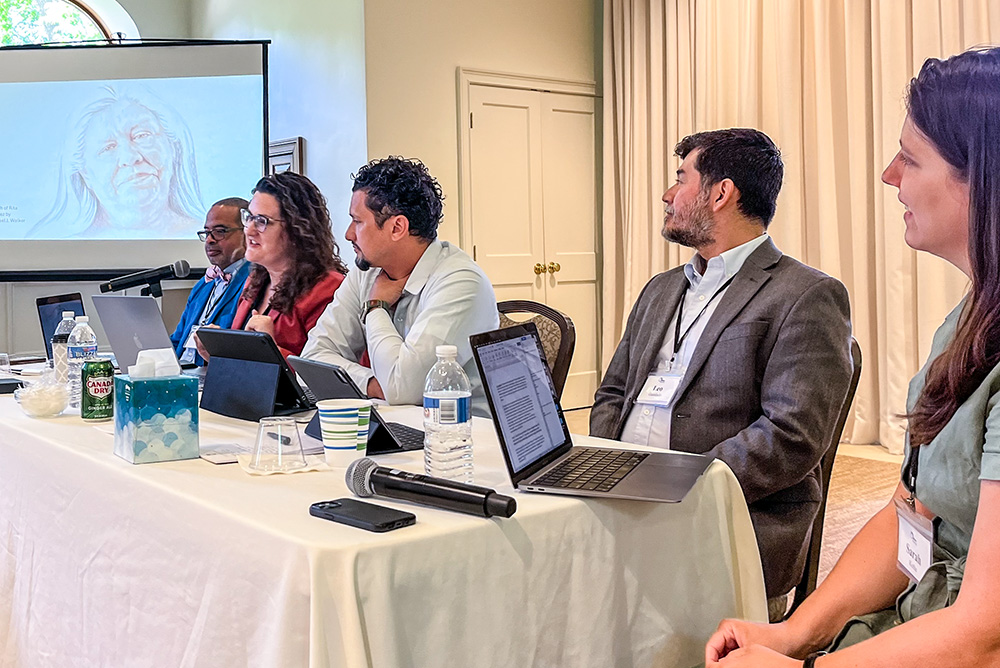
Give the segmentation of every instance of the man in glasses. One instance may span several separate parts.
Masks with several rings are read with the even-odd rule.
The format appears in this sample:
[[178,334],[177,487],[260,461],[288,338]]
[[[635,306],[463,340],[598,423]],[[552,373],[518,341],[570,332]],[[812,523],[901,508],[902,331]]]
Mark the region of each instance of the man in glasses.
[[205,243],[205,252],[210,264],[204,278],[193,287],[178,325],[171,337],[176,352],[181,363],[203,365],[203,360],[197,353],[193,332],[198,327],[211,324],[224,328],[231,328],[239,298],[251,266],[244,258],[246,247],[240,211],[249,206],[248,200],[240,198],[228,198],[216,202],[208,212],[203,230],[198,232],[198,237]]

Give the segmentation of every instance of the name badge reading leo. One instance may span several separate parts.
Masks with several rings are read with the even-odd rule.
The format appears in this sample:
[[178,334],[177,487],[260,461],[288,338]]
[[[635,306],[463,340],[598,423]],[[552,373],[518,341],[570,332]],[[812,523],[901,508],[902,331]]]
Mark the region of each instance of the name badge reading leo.
[[636,403],[666,407],[670,405],[684,375],[670,373],[666,374],[650,374],[636,399]]

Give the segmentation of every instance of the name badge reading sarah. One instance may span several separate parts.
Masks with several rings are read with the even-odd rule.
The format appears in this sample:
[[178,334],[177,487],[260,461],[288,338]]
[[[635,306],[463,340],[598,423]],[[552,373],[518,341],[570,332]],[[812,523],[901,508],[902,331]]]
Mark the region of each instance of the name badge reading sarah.
[[927,518],[914,511],[906,502],[896,498],[895,503],[898,521],[898,544],[897,567],[914,582],[919,582],[923,577],[931,564],[933,551],[934,531],[933,523]]
[[667,373],[669,374],[650,374],[636,399],[636,403],[666,407],[670,405],[684,374]]

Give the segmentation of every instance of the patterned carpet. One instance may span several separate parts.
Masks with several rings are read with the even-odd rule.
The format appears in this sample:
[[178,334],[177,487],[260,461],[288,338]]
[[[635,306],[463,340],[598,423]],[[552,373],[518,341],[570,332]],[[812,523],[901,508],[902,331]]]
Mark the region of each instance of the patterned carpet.
[[822,582],[850,541],[870,518],[885,506],[899,481],[900,466],[896,464],[864,458],[839,455],[835,460],[828,497],[818,580]]

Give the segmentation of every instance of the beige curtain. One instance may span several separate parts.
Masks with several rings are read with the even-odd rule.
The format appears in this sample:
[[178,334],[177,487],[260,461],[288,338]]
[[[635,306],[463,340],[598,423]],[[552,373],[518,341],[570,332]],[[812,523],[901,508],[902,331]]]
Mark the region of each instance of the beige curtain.
[[1000,43],[1000,0],[605,0],[604,73],[604,364],[611,358],[634,298],[652,275],[686,261],[691,252],[663,241],[659,234],[662,221],[661,194],[671,181],[678,161],[671,155],[677,140],[693,132],[732,126],[755,126],[770,135],[783,151],[786,177],[770,232],[781,250],[842,280],[850,291],[854,330],[863,352],[863,374],[844,440],[856,443],[881,443],[893,451],[901,452],[907,384],[928,353],[932,333],[968,288],[965,277],[941,260],[909,250],[903,240],[902,208],[893,189],[880,183],[880,173],[897,150],[906,86],[926,57],[944,57],[976,44]]

